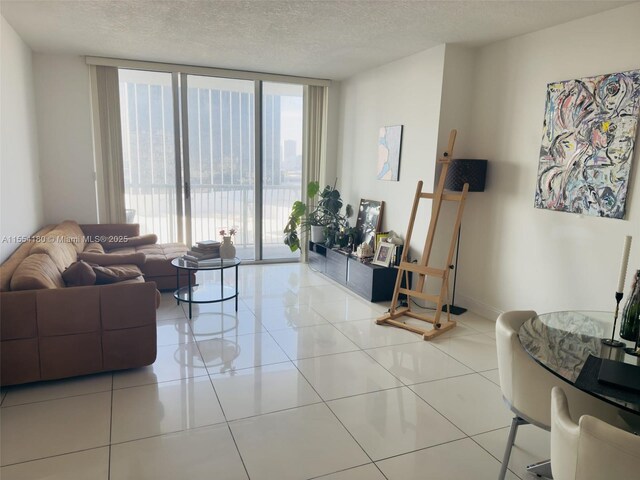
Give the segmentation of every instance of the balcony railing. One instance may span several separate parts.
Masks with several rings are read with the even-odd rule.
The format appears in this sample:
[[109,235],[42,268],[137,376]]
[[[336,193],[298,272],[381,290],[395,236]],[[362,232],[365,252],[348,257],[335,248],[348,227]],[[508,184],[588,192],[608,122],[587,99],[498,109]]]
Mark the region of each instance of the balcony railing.
[[[194,241],[219,238],[220,229],[237,228],[235,243],[238,249],[252,248],[255,240],[255,206],[253,185],[192,185],[191,193],[192,237]],[[129,223],[140,223],[141,233],[156,233],[161,242],[177,242],[176,190],[174,185],[158,184],[127,184],[125,186],[125,198]],[[292,203],[301,198],[301,188],[296,185],[266,185],[263,189],[263,243],[265,247],[282,245],[282,231],[288,218]]]

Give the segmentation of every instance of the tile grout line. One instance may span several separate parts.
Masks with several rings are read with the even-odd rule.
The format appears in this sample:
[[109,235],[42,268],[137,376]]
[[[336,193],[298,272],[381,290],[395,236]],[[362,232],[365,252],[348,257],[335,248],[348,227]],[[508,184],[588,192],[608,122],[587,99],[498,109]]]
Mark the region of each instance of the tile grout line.
[[[472,438],[463,431],[443,414],[418,394],[408,385],[396,376],[374,358],[363,348],[352,340],[338,328],[336,327],[334,323],[324,317],[321,313],[314,309],[312,305],[306,305],[323,318],[344,336],[353,343],[355,344],[358,349],[348,352],[340,352],[324,355],[319,355],[312,357],[297,359],[292,359],[286,351],[282,347],[271,333],[271,331],[263,325],[266,331],[285,354],[294,365],[300,374],[311,387],[321,400],[324,405],[330,410],[336,419],[353,439],[356,443],[367,456],[380,472],[384,478],[387,478],[377,464],[355,438],[349,430],[336,415],[323,397],[319,393],[298,367],[296,361],[322,357],[325,356],[332,356],[359,351],[363,352],[377,364],[381,366],[387,372],[402,383],[402,386],[379,390],[375,392],[366,392],[345,397],[340,397],[336,399],[332,399],[331,401],[346,398],[384,391],[400,388],[407,388],[415,395],[426,404],[428,405],[445,420],[452,425],[464,435],[464,437],[451,441],[459,441],[465,438]],[[465,376],[476,374],[480,372],[458,360],[447,352],[444,351],[434,346],[437,350],[464,366],[472,371],[468,373],[454,376],[454,377]],[[422,449],[418,449],[408,452],[404,452],[401,454],[395,455],[399,456],[445,444],[450,442],[445,442],[443,443],[430,446]],[[381,348],[397,346],[395,345],[386,345],[382,347],[374,347],[370,349]],[[319,478],[336,473],[338,472],[332,472],[323,475],[320,477],[312,477],[315,478]],[[471,333],[468,335],[478,335],[484,333],[477,331],[477,333]],[[443,377],[445,378],[432,380],[433,381],[444,380],[452,377]],[[418,343],[414,341],[415,342],[409,342],[398,344],[397,345],[402,345],[412,343]],[[301,407],[293,407],[289,409],[279,410],[284,411]],[[418,384],[423,383],[429,383],[432,381],[426,381],[424,382],[418,382]],[[252,310],[253,314],[257,316],[256,312]],[[386,460],[387,458],[377,460],[379,461]],[[476,330],[472,327],[468,326],[472,330]],[[304,328],[305,327],[299,327],[295,329]],[[350,470],[356,466],[345,470]],[[360,319],[364,321],[369,319]],[[310,404],[312,405],[319,404],[318,403]],[[277,412],[268,412],[272,414]],[[487,369],[491,371],[495,369]],[[245,417],[249,419],[253,417]],[[342,323],[349,323],[347,322],[339,322]],[[392,458],[395,456],[387,457]]]
[[[375,463],[367,451],[361,445],[350,431],[338,417],[319,393],[295,363],[294,364],[295,368],[297,369],[299,373],[305,380],[310,386],[321,400],[323,405],[328,409],[338,422],[353,440],[372,463],[376,464]],[[328,472],[325,476],[337,472]],[[363,465],[358,465],[351,468],[353,468]],[[386,479],[387,477],[383,475]]]
[[112,449],[112,441],[113,419],[113,414],[114,392],[113,388],[114,384],[114,377],[112,372],[111,377],[111,391],[110,414],[110,420],[109,439],[108,454],[107,477],[108,480],[111,480],[111,471]]
[[[263,325],[262,321],[258,320],[258,316],[255,310],[250,310],[256,319],[266,331],[261,333],[266,333],[284,354],[288,358],[288,362],[294,366],[298,372],[316,394],[320,400],[320,402],[315,402],[311,404],[303,405],[302,407],[313,405],[324,404],[335,417],[335,414],[326,403],[322,397],[299,369],[295,362],[284,349],[272,334],[270,330]],[[243,457],[238,446],[229,421],[227,419],[223,408],[216,391],[216,398],[217,398],[224,415],[227,426],[230,432],[248,478],[250,478],[250,476]],[[336,419],[353,439],[363,452],[371,461],[375,466],[375,463],[361,445],[357,441],[349,431],[336,416]],[[246,418],[252,418],[264,415],[300,408],[302,406],[297,406],[277,411],[254,415]],[[330,324],[341,334],[350,341],[359,349],[361,350],[359,346],[353,342],[330,322],[327,322]],[[211,378],[211,373],[209,373],[209,378],[215,392],[215,387]],[[267,365],[258,365],[260,366],[247,367],[250,368],[260,368]],[[376,466],[385,479],[387,478],[376,465]],[[323,476],[329,475],[337,472],[329,472]],[[316,312],[321,318],[325,318],[321,314],[316,311]],[[243,419],[235,419],[234,421],[245,420]],[[198,350],[202,357],[202,355],[198,345]],[[279,362],[275,364],[286,363],[287,362]],[[300,306],[299,302],[298,304],[291,306]],[[313,359],[317,357],[309,357]],[[349,353],[347,352],[339,352],[342,353]],[[309,305],[308,305],[311,309],[313,308]]]
[[228,429],[237,452],[243,466],[243,467],[248,479],[250,480],[250,476],[244,459],[241,453],[238,445],[230,425],[229,422],[226,422],[227,429]]
[[466,436],[461,438],[460,438],[439,443],[425,447],[420,448],[405,452],[393,455],[376,460],[375,462],[381,462],[400,457],[406,455],[441,446],[465,440],[470,437]]
[[[377,364],[380,366],[392,376],[402,383],[402,387],[394,387],[387,389],[378,390],[375,392],[366,392],[361,394],[353,395],[354,396],[365,395],[371,393],[375,393],[381,391],[385,391],[400,388],[408,388],[411,392],[428,405],[437,413],[444,419],[462,433],[465,437],[452,441],[457,441],[461,440],[465,438],[469,438],[469,436],[450,420],[430,404],[423,398],[385,367],[381,364],[374,358],[363,348],[352,340],[352,343],[356,344],[361,352],[363,352]],[[323,402],[329,409],[340,423],[360,447],[363,451],[372,461],[372,462],[384,478],[388,479],[377,463],[379,461],[385,460],[387,458],[374,461],[371,457],[355,438],[349,430],[342,422],[320,394],[317,392],[309,380],[304,376],[303,372],[299,369],[297,364],[293,361],[295,365],[298,369],[300,373],[316,392]],[[418,449],[410,452],[404,452],[401,454],[395,456],[405,455],[416,451],[423,450],[423,449]],[[459,361],[450,355],[445,352],[441,352],[450,357],[455,361]],[[442,444],[437,444],[424,448],[425,450]],[[472,368],[471,370],[473,371],[465,375],[470,375],[476,373]],[[408,342],[398,345],[403,345],[411,343],[418,343],[416,342]],[[380,348],[383,348],[396,345],[387,345]],[[319,312],[315,312],[322,316]],[[465,366],[462,362],[458,362]],[[444,444],[452,442],[444,442]],[[332,325],[334,324],[328,320]],[[346,336],[342,331],[341,333]],[[342,353],[348,353],[347,351]],[[349,398],[347,397],[341,397],[344,398]]]
[[[32,405],[41,403],[79,397],[96,394],[103,393],[111,392],[113,388],[111,387],[107,389],[76,394],[50,398],[40,400],[30,401],[13,405],[2,406],[2,410],[8,410],[16,407],[20,407],[28,405]],[[55,379],[51,381],[56,381]]]
[[[468,437],[477,445],[488,454],[497,461],[500,466],[502,465],[502,459],[499,459],[488,450],[479,443],[477,442],[473,436]],[[522,477],[521,477],[508,466],[508,471],[510,471],[513,475],[522,480]],[[483,432],[476,435],[481,435],[490,432]],[[495,429],[497,430],[492,430],[490,431],[495,431],[500,429]]]
[[248,479],[250,480],[250,476],[244,459],[238,445],[228,420],[227,415],[221,402],[217,391],[214,385],[210,374],[205,362],[199,345],[194,336],[193,331],[190,324],[190,329],[192,337],[194,337],[194,341],[199,354],[202,359],[208,374],[208,379],[213,391],[223,416],[225,424],[233,442],[237,453],[241,461],[243,468]]
[[[467,434],[456,425],[441,412],[435,408],[400,379],[398,378],[391,372],[374,358],[364,349],[347,337],[347,338],[358,347],[359,351],[363,352],[367,355],[385,370],[395,378],[397,378],[403,385],[400,387],[395,387],[388,389],[377,390],[376,392],[366,392],[361,394],[353,395],[356,396],[365,395],[371,393],[375,393],[379,391],[385,391],[397,388],[407,388],[422,401],[430,407],[445,420],[464,435],[464,437],[453,441],[457,441],[471,437]],[[303,360],[305,359],[290,359],[303,377],[309,384],[338,421],[349,434],[362,450],[372,461],[372,462],[384,477],[387,478],[377,464],[355,438],[349,430],[337,416],[321,395],[317,391],[311,383],[306,377],[295,362],[297,360]],[[478,374],[475,370],[469,367],[444,351],[437,349],[437,350],[451,358],[455,361],[468,368],[472,371],[466,374],[460,375],[459,376]],[[331,324],[341,333],[346,337],[346,335],[331,322],[327,320]],[[407,452],[397,455],[398,456],[418,451],[423,449],[418,449],[413,451]],[[331,355],[338,355],[341,353],[348,353],[350,352],[340,352],[340,353],[330,354]],[[442,444],[439,444],[424,448],[425,449],[437,446]],[[322,315],[310,306],[312,309],[322,317]],[[408,342],[405,344],[414,343],[418,343],[416,342]],[[438,380],[443,380],[451,377],[447,377]],[[317,358],[323,356],[311,357],[309,358]],[[447,444],[452,442],[443,442]],[[378,460],[379,461],[384,460],[387,458]],[[389,347],[389,345],[386,346],[381,348]],[[280,345],[276,340],[276,344]],[[286,352],[284,353],[290,358]],[[421,382],[423,383],[429,383],[428,382]]]
[[[332,410],[324,399],[309,380],[300,369],[294,360],[290,360],[303,379],[304,379],[320,399],[322,404],[327,408],[362,451],[369,459],[375,466],[375,463],[371,457],[348,429]],[[284,351],[278,342],[272,337],[278,346]],[[380,470],[378,466],[376,466],[385,479],[387,478]],[[352,342],[361,352],[362,350],[359,346]],[[331,474],[337,472],[329,472],[324,476]],[[290,356],[285,352],[286,357]]]
[[[178,430],[168,431],[170,432],[157,433],[138,438],[129,439],[118,442],[111,444],[114,446],[118,446],[126,444],[165,436],[170,435],[175,435],[190,431],[194,431],[214,427],[218,427],[229,424],[225,420],[216,423],[205,425]],[[89,450],[102,447],[96,447],[86,450]],[[77,453],[75,452],[68,452],[71,453]],[[60,456],[59,454],[54,456]]]
[[3,468],[10,467],[18,465],[26,464],[42,460],[46,460],[54,458],[62,457],[70,455],[94,450],[98,450],[104,448],[109,448],[108,444],[86,448],[81,448],[81,449],[63,453],[55,454],[37,458],[21,461],[9,464],[3,465],[0,467]]
[[368,465],[372,465],[377,468],[380,473],[381,473],[385,480],[389,480],[379,468],[373,460],[372,462],[343,469],[337,471],[308,478],[307,480],[321,480],[331,475],[334,475],[339,473],[348,472]]

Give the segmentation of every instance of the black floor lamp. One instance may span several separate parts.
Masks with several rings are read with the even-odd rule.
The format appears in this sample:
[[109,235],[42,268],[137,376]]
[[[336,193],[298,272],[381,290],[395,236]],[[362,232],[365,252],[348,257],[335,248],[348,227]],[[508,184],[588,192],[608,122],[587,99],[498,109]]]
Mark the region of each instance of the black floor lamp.
[[[465,183],[469,184],[469,192],[483,192],[485,188],[486,175],[488,160],[466,159],[455,159],[451,161],[445,182],[445,190],[461,192]],[[450,305],[443,305],[442,311],[447,311],[447,306],[452,314],[459,315],[467,311],[467,309],[455,305],[455,296],[458,260],[460,240],[461,226],[459,227],[456,249],[455,265],[450,265],[449,268],[454,269],[454,277],[452,301]]]

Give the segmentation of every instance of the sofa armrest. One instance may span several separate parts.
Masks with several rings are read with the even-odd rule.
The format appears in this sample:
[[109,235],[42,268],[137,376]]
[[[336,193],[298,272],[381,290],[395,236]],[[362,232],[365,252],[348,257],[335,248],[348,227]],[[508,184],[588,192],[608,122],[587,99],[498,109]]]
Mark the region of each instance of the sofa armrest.
[[102,326],[103,330],[110,330],[132,328],[147,325],[156,325],[157,291],[155,282],[141,282],[129,284],[118,283],[100,286],[101,312]]
[[[135,237],[140,235],[140,228],[139,224],[133,224],[120,223],[116,224],[84,224],[80,226],[85,235],[93,239],[97,237],[105,237],[114,236],[118,237],[122,236],[131,237]],[[98,240],[92,240],[96,242]]]
[[2,345],[0,349],[1,385],[8,385],[80,375],[102,371],[139,367],[153,363],[156,357],[156,320],[157,290],[154,282],[131,284],[117,284],[0,293]]
[[102,286],[100,296],[101,302],[103,365],[104,370],[116,370],[125,368],[140,367],[152,364],[156,360],[157,350],[156,301],[158,293],[154,282],[145,282],[134,284],[115,284]]

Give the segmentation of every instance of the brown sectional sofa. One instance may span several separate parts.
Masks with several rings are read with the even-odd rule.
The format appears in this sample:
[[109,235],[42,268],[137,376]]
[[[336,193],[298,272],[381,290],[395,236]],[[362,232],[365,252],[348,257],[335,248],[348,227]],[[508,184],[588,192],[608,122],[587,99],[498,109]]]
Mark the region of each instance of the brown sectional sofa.
[[[170,264],[171,259],[186,252],[186,246],[178,244],[126,246],[130,237],[138,237],[139,225],[121,224],[99,225],[79,225],[71,220],[58,225],[45,227],[21,245],[0,267],[0,384],[4,386],[149,365],[156,360],[156,309],[160,298],[156,286],[164,289],[175,288],[175,270]],[[103,250],[106,254],[144,252],[147,260],[140,266],[126,265],[129,270],[140,268],[141,276],[116,283],[66,287],[62,276],[66,269],[84,252]]]

